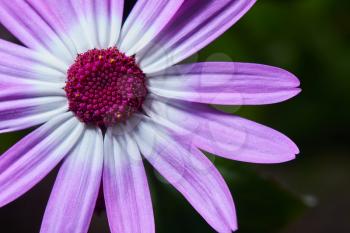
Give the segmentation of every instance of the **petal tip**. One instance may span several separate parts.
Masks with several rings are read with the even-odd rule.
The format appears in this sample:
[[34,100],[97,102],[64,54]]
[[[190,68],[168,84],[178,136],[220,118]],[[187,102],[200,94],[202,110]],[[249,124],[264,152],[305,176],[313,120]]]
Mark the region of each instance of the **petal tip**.
[[301,83],[298,77],[292,73],[288,71],[284,70],[284,73],[285,71],[287,75],[290,80],[290,82],[293,88],[294,87],[299,87]]
[[298,147],[294,141],[289,138],[290,137],[285,136],[287,141],[286,140],[286,145],[288,146],[290,154],[293,154],[294,156],[300,153],[300,151]]

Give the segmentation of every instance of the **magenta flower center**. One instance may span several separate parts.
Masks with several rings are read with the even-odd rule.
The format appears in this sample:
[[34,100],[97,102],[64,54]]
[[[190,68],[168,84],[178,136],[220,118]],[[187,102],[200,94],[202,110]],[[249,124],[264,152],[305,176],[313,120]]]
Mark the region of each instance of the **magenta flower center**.
[[69,101],[69,108],[82,122],[99,126],[110,126],[127,120],[131,115],[139,110],[147,94],[147,89],[145,83],[145,75],[136,63],[134,57],[129,57],[122,53],[116,48],[109,48],[107,49],[94,49],[78,55],[74,64],[69,68],[67,80],[65,88],[66,94]]

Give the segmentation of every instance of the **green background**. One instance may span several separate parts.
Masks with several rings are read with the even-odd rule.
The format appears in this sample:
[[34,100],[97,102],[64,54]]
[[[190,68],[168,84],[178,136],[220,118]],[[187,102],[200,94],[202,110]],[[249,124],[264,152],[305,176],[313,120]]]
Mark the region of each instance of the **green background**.
[[[292,72],[300,78],[303,92],[295,98],[286,102],[274,105],[251,107],[220,107],[222,110],[241,115],[279,130],[292,138],[298,145],[301,151],[297,159],[286,164],[272,165],[255,165],[215,158],[214,162],[223,174],[230,187],[237,206],[240,233],[311,233],[331,232],[340,233],[350,232],[350,152],[349,148],[350,90],[350,0],[260,0],[244,18],[217,40],[194,56],[190,61],[237,61],[267,64],[283,68]],[[156,217],[157,232],[167,233],[178,232],[214,232],[175,190],[161,180],[147,164]],[[25,232],[38,232],[41,220],[57,170],[55,170],[42,182],[21,198],[0,210],[0,232],[12,233]],[[108,232],[105,214],[102,210],[94,216],[90,232]],[[4,151],[28,132],[6,134],[0,136],[0,150]],[[1,38],[16,41],[8,32],[1,28]],[[133,4],[128,0],[129,8]]]

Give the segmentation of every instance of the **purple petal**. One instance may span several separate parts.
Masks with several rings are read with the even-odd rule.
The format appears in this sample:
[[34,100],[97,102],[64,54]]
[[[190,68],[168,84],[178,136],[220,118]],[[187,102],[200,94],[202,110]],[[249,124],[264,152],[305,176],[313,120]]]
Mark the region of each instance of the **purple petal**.
[[[49,51],[58,52],[58,45],[62,43],[68,50],[72,56],[70,59],[66,59],[69,65],[73,62],[77,53],[85,52],[87,50],[96,47],[91,38],[95,36],[96,33],[89,33],[86,29],[88,24],[83,14],[83,6],[87,5],[80,0],[73,1],[71,0],[27,0],[29,6],[38,13],[37,14],[42,18],[37,21],[43,20],[52,30],[57,35],[49,36],[43,35],[44,44],[47,44]],[[24,3],[22,2],[18,4],[23,7]],[[28,47],[36,47],[30,45]],[[43,43],[40,41],[39,45]]]
[[81,24],[86,32],[86,34],[96,48],[105,48],[115,46],[119,37],[122,20],[123,16],[124,0],[82,0],[80,1],[71,1],[80,15],[81,20]]
[[84,132],[79,142],[69,154],[61,167],[49,200],[44,217],[40,232],[43,233],[66,233],[77,232],[81,233],[88,232],[89,225],[92,217],[100,186],[102,173],[103,161],[103,138],[101,129],[95,128],[87,128]]
[[[31,98],[46,97],[66,97],[65,91],[63,89],[61,85],[50,84],[42,83],[36,82],[38,83],[32,82],[33,83],[27,82],[19,83],[19,84],[8,82],[10,83],[6,83],[7,79],[5,82],[1,82],[0,85],[1,92],[0,93],[0,103],[3,101],[19,100]],[[61,102],[66,102],[64,98],[60,98]],[[1,75],[0,77],[0,81],[2,81]]]
[[278,68],[259,64],[215,62],[216,63],[200,63],[188,65],[180,65],[172,67],[160,73],[154,74],[149,78],[149,90],[158,95],[165,97],[194,102],[215,104],[238,105],[249,105],[268,104],[280,102],[288,99],[294,96],[300,92],[299,86],[300,82],[293,74]]
[[109,224],[112,233],[122,232],[125,233],[150,233],[155,232],[154,219],[149,189],[145,172],[141,156],[136,143],[128,135],[120,136],[113,135],[112,130],[108,129],[105,139],[104,170],[103,183],[106,206]]
[[255,0],[187,0],[182,6],[173,18],[159,35],[153,40],[151,44],[138,54],[136,54],[141,67],[145,73],[151,73],[159,71],[171,66],[181,61],[195,53],[210,43],[219,36],[241,18],[250,8],[255,2]]
[[[55,14],[51,14],[49,9],[50,3],[57,2],[59,1],[38,1],[27,2],[23,0],[2,0],[0,3],[0,22],[27,47],[32,48],[45,53],[45,56],[50,56],[52,54],[69,64],[75,59],[75,52],[73,43],[68,38],[63,31],[59,31],[58,25],[59,21],[53,23]],[[62,3],[62,5],[60,0],[60,6],[54,10],[58,11],[67,10],[66,6]],[[71,23],[71,27],[77,25]]]
[[242,118],[217,111],[203,105],[177,101],[167,101],[153,98],[149,98],[143,106],[147,114],[176,132],[179,133],[190,142],[202,149],[214,154],[230,159],[247,162],[260,163],[278,163],[292,160],[299,151],[296,145],[288,138],[282,134],[274,130],[264,126]]
[[136,2],[134,7],[123,26],[122,30],[121,39],[118,47],[128,55],[133,55],[139,51],[149,43],[166,25],[170,21],[185,0],[168,1],[170,0],[140,0]]
[[[23,93],[18,92],[15,88],[11,88],[0,93],[0,133],[14,131],[27,128],[44,123],[52,118],[65,112],[68,110],[68,106],[66,97],[61,96],[28,98],[21,98],[31,94],[27,91],[23,91]],[[15,99],[19,97],[19,99]]]
[[189,150],[184,147],[175,140],[164,133],[161,127],[155,124],[145,117],[145,122],[139,124],[138,128],[134,134],[134,136],[140,148],[141,152],[166,180],[170,182],[177,190],[181,192],[190,203],[215,230],[219,232],[230,232],[237,229],[235,210],[231,195],[225,181],[210,161],[197,149]]
[[56,83],[60,83],[64,84],[66,77],[66,67],[57,60],[49,56],[44,56],[44,55],[27,48],[0,39],[0,77],[2,78],[1,82],[7,81],[11,81],[11,79],[17,80],[21,82],[31,81],[35,80]]
[[75,144],[82,133],[83,127],[75,118],[73,118],[71,113],[67,113],[61,115],[47,123],[30,134],[20,141],[1,156],[0,157],[0,206],[3,206],[14,200],[26,192],[30,189],[47,175],[62,159]]

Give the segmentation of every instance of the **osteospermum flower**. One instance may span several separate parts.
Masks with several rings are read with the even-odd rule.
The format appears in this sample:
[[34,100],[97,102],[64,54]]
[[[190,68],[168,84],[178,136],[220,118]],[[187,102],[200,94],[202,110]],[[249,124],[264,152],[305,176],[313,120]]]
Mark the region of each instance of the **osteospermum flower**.
[[214,110],[207,104],[238,105],[255,105],[276,103],[290,98],[299,93],[299,81],[295,76],[278,68],[255,64],[218,62],[212,63],[176,64],[203,48],[235,23],[254,4],[255,0],[139,0],[123,24],[123,0],[0,0],[0,22],[23,43],[26,47],[0,40],[0,122],[0,133],[9,132],[39,126],[0,157],[0,206],[4,206],[29,190],[62,161],[62,165],[48,203],[41,228],[42,233],[56,233],[87,232],[101,184],[102,184],[109,224],[112,232],[155,232],[151,199],[143,164],[142,156],[171,184],[177,189],[217,232],[230,232],[237,228],[234,204],[230,192],[221,175],[201,151],[206,151],[229,159],[257,163],[277,163],[292,160],[299,151],[291,140],[274,130],[242,118]]

